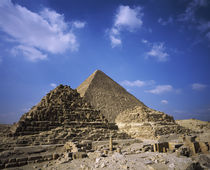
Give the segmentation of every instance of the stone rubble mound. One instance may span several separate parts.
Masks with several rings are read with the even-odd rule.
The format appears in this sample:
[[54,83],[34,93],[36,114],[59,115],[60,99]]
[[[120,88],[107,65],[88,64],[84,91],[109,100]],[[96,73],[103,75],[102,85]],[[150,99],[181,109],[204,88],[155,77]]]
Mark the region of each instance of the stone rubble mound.
[[119,133],[118,128],[115,123],[109,123],[99,111],[95,109],[77,93],[77,90],[73,90],[68,86],[60,85],[53,90],[44,97],[43,97],[41,101],[28,112],[23,115],[18,122],[11,127],[11,136],[19,136],[16,141],[16,143],[29,144],[51,144],[64,143],[69,140],[77,141],[85,139],[88,140],[97,140],[108,139],[111,133],[113,137],[120,138],[129,138],[125,133]]
[[132,109],[129,109],[119,114],[115,120],[118,126],[121,131],[125,132],[133,137],[142,138],[156,138],[163,135],[172,134],[179,134],[188,133],[191,131],[175,123],[175,121],[172,116],[170,116],[162,112],[149,108],[145,106],[137,106]]

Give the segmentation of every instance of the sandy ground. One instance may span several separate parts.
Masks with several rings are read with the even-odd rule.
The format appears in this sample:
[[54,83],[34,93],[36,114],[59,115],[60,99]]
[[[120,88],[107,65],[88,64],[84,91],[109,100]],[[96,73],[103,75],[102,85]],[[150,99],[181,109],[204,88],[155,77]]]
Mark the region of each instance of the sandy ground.
[[115,151],[109,151],[107,155],[100,151],[89,152],[87,158],[79,159],[72,160],[65,155],[65,154],[61,157],[56,160],[41,163],[31,164],[22,167],[16,168],[8,168],[11,170],[22,170],[35,169],[40,170],[44,169],[49,170],[108,170],[119,170],[123,169],[136,170],[176,170],[195,169],[196,164],[199,160],[201,166],[205,169],[210,169],[210,153],[205,155],[201,154],[193,157],[185,157],[183,156],[177,157],[176,153],[168,153],[148,152],[150,151],[145,152],[139,151],[145,141],[142,143],[134,143],[128,146],[124,147],[121,154]]

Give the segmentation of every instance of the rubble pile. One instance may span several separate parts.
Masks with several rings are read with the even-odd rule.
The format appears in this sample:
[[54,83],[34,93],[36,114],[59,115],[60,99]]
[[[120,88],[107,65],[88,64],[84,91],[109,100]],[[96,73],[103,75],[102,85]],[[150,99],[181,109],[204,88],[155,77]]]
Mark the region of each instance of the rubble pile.
[[174,121],[173,117],[166,114],[162,112],[149,108],[145,106],[137,106],[132,109],[129,109],[119,114],[115,120],[118,126],[121,131],[125,132],[133,137],[142,138],[156,138],[163,135],[172,134],[181,134],[186,133],[184,134],[190,133],[190,130],[183,127],[179,125]]
[[109,139],[110,132],[111,133],[116,135],[113,137],[127,137],[125,134],[117,132],[118,128],[114,123],[109,123],[100,112],[101,111],[96,110],[82,98],[80,96],[77,91],[72,89],[68,86],[60,85],[49,93],[35,106],[28,112],[23,115],[18,122],[11,127],[11,131],[13,136],[24,136],[31,135],[28,144],[31,142],[38,144],[44,144],[63,143],[68,140],[76,141],[80,139],[95,140]]

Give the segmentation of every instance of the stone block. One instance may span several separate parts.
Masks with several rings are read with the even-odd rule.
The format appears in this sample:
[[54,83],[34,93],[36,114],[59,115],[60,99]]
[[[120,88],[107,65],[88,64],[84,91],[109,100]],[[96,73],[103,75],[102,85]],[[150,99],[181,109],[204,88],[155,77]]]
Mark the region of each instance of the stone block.
[[183,144],[175,142],[169,142],[168,144],[170,152],[171,151],[173,151],[177,149],[183,145]]
[[28,161],[32,161],[42,159],[42,156],[31,156],[33,157],[29,157],[28,160]]
[[19,166],[17,162],[11,162],[13,163],[9,163],[5,164],[5,168],[15,167]]
[[18,162],[19,167],[20,166],[23,166],[27,164],[27,161],[21,161],[23,162]]
[[58,159],[59,155],[60,154],[54,153],[53,156],[53,160],[54,160]]
[[4,164],[8,163],[9,161],[9,159],[1,159],[1,163]]
[[16,158],[16,162],[20,162],[27,161],[29,159],[27,157],[23,157],[21,158]]
[[167,152],[167,151],[169,147],[169,146],[168,142],[164,142],[162,143],[158,143],[153,145],[153,149],[155,153],[156,151],[159,152]]
[[16,158],[10,158],[8,162],[10,163],[15,162],[16,162]]
[[43,155],[42,158],[44,160],[53,160],[53,155],[51,154],[49,155]]
[[208,153],[209,150],[208,143],[204,142],[199,142],[201,152],[204,153]]
[[87,154],[84,152],[75,152],[74,154],[73,152],[72,158],[75,159],[81,159],[87,157]]
[[183,142],[189,143],[194,142],[195,142],[195,140],[197,136],[184,136],[183,138]]

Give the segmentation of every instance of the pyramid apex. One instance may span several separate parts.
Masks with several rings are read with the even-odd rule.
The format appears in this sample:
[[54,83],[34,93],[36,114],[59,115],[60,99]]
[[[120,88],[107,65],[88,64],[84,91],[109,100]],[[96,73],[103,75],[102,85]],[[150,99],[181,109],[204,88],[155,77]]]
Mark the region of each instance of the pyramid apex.
[[106,74],[104,72],[98,69],[94,71],[95,75],[97,73],[102,73]]

